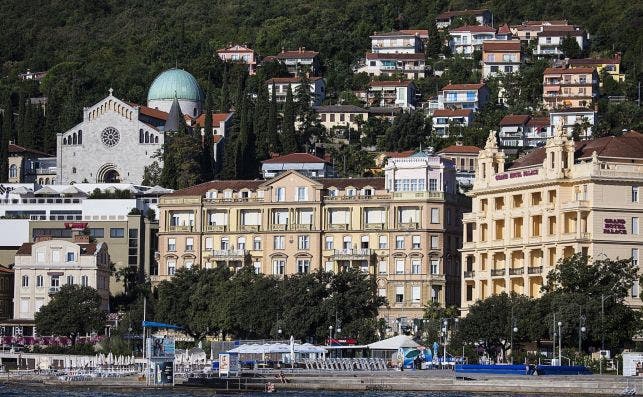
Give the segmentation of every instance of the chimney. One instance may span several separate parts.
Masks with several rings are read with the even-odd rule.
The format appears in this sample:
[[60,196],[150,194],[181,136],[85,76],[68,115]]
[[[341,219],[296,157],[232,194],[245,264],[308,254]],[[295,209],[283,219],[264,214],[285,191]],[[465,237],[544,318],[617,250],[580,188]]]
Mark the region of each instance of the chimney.
[[77,234],[78,235],[74,235],[73,243],[84,244],[88,244],[90,241],[90,237],[89,235]]
[[35,244],[36,243],[44,241],[48,241],[53,239],[52,236],[47,235],[44,235],[40,236],[36,236],[34,240]]

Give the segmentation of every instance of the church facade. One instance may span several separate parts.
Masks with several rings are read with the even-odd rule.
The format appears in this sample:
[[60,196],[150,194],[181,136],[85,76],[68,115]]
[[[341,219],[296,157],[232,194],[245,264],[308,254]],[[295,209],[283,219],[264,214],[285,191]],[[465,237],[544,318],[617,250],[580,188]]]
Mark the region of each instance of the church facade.
[[57,134],[57,183],[64,184],[87,182],[92,183],[115,183],[119,182],[140,184],[143,178],[145,167],[160,159],[153,157],[163,146],[168,118],[168,114],[173,102],[177,101],[189,126],[191,118],[201,115],[203,94],[194,77],[186,71],[178,69],[171,69],[158,75],[149,90],[147,106],[128,103],[114,96],[111,89],[107,97],[83,111],[83,121],[66,132]]

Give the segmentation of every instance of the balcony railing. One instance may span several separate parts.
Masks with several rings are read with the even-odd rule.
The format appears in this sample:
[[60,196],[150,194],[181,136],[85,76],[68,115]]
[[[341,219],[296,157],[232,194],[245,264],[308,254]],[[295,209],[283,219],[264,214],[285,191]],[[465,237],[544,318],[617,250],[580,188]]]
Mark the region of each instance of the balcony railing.
[[535,267],[528,267],[528,274],[541,274],[543,269],[543,267],[541,266],[537,266]]
[[367,223],[364,225],[364,229],[367,230],[383,230],[384,228],[384,224],[382,223]]
[[505,274],[505,270],[504,268],[502,269],[491,269],[491,271],[490,272],[491,276],[504,276]]
[[58,293],[60,291],[60,287],[50,287],[48,291],[48,292],[50,295]]
[[284,231],[288,229],[288,225],[286,224],[272,224],[270,227],[272,231]]
[[314,225],[308,224],[293,224],[292,227],[293,230],[298,231],[307,231],[312,230],[312,226]]
[[189,226],[181,225],[183,226],[175,225],[170,225],[169,227],[169,231],[184,232],[190,232],[194,230],[194,226],[190,225]]
[[212,250],[211,252],[213,257],[227,259],[242,259],[248,254],[248,250],[238,249],[224,249],[222,250]]
[[418,229],[419,225],[417,222],[410,222],[408,223],[398,223],[398,227],[399,229],[410,230],[414,230]]
[[475,271],[465,271],[463,275],[464,275],[464,278],[474,278],[475,276]]
[[518,267],[520,268],[510,268],[509,271],[509,275],[523,275],[524,273],[524,268],[522,267]]
[[368,248],[359,248],[357,249],[346,249],[334,250],[333,259],[339,260],[344,259],[360,259],[365,260],[370,259],[371,255],[373,254],[373,250]]
[[260,226],[258,225],[240,225],[240,229],[241,231],[252,232],[257,232],[260,230]]
[[329,226],[329,230],[348,230],[348,224],[330,224]]
[[226,225],[206,225],[206,231],[209,232],[223,232],[227,230],[228,226]]

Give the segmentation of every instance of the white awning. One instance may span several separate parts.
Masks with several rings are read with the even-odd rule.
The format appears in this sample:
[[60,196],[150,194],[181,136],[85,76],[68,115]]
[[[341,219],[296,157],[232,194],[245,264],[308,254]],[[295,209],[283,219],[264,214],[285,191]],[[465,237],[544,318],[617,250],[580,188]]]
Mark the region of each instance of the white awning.
[[403,335],[399,335],[393,337],[376,342],[369,344],[368,347],[373,350],[396,350],[400,348],[410,348],[417,347],[420,345],[407,336]]

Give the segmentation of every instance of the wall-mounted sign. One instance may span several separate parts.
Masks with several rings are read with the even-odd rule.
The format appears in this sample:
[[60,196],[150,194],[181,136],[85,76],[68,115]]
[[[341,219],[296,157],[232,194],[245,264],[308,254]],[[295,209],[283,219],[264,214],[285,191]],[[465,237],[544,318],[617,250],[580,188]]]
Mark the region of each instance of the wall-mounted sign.
[[498,180],[512,179],[517,178],[530,176],[537,175],[538,173],[538,169],[535,169],[531,170],[521,171],[509,172],[495,175],[495,179]]
[[603,232],[606,234],[627,234],[626,223],[626,219],[612,219],[608,218],[604,220]]

